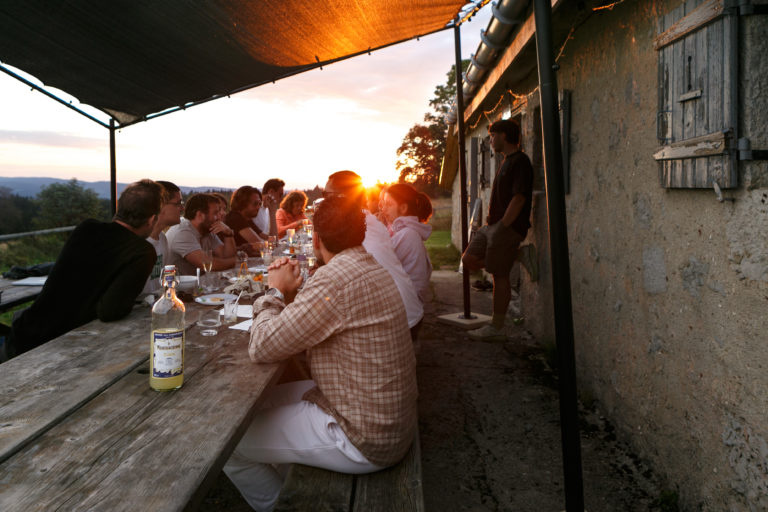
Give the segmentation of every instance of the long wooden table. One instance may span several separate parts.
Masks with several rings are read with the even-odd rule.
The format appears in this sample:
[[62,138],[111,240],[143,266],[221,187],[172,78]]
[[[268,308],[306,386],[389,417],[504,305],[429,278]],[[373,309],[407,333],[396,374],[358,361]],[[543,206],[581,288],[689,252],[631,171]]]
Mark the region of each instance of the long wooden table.
[[41,292],[43,286],[17,286],[12,284],[14,280],[0,278],[0,290],[2,293],[0,296],[0,312],[5,311],[15,306],[35,299]]
[[[203,337],[195,325],[186,329],[185,378],[182,389],[164,393],[151,390],[148,384],[148,363],[150,320],[150,307],[137,306],[125,320],[109,323],[95,321],[5,363],[0,368],[0,511],[98,510],[137,510],[170,511],[196,508],[244,432],[258,406],[263,390],[279,378],[283,364],[253,364],[247,356],[247,333],[222,326],[217,337]],[[187,324],[192,323],[206,306],[187,304]]]

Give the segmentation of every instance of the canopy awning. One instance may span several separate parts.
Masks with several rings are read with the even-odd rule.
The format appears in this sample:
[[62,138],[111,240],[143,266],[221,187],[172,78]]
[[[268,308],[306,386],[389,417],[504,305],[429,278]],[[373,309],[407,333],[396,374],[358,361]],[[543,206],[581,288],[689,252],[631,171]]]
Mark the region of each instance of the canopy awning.
[[108,114],[124,126],[144,119],[150,115],[223,96],[369,51],[451,27],[467,0],[335,0],[331,2],[313,2],[305,0],[109,0],[73,0],[66,2],[52,2],[48,0],[26,0],[17,2],[0,2],[0,61],[35,76],[47,86],[61,89],[79,100]]

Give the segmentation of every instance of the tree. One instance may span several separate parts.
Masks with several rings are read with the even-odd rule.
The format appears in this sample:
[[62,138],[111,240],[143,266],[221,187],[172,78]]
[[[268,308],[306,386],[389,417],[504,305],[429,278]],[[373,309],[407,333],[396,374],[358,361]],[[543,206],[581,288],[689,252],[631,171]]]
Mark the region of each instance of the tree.
[[[447,80],[445,84],[437,85],[434,91],[434,95],[429,104],[432,110],[424,115],[424,124],[416,124],[409,130],[397,151],[398,159],[396,163],[396,168],[400,173],[399,182],[412,184],[418,189],[432,196],[441,194],[438,184],[441,165],[445,151],[447,128],[445,117],[450,111],[455,101],[456,91],[455,64],[447,74]],[[470,62],[465,59],[462,63],[462,68],[465,72]]]
[[0,234],[7,234],[28,231],[32,230],[31,219],[37,214],[37,207],[32,199],[15,194],[7,187],[0,187]]
[[78,183],[76,179],[72,179],[65,184],[55,183],[43,188],[37,195],[37,201],[41,210],[35,220],[36,227],[40,229],[76,225],[87,218],[93,218],[105,221],[108,217],[108,213],[104,208],[97,194],[93,191],[85,188]]

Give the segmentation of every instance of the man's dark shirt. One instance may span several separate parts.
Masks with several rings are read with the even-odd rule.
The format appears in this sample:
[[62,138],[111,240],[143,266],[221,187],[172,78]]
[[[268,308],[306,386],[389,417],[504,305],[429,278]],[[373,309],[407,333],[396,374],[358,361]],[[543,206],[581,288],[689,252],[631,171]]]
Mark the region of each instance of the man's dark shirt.
[[524,238],[530,225],[530,215],[532,200],[533,168],[529,159],[521,150],[506,156],[494,180],[492,187],[487,224],[491,225],[500,221],[513,197],[518,194],[522,194],[526,198],[522,209],[517,217],[513,222],[511,227]]
[[37,300],[14,321],[11,339],[13,355],[25,352],[96,318],[105,321],[113,321],[124,317],[131,311],[135,299],[142,290],[156,259],[155,249],[147,241],[116,222],[101,222],[91,219],[83,222],[74,230],[65,244]]
[[262,231],[251,219],[244,217],[240,212],[232,210],[228,213],[225,219],[225,224],[233,230],[235,235],[235,244],[239,246],[249,242],[239,234],[240,230],[247,228],[251,228],[257,235],[262,236]]

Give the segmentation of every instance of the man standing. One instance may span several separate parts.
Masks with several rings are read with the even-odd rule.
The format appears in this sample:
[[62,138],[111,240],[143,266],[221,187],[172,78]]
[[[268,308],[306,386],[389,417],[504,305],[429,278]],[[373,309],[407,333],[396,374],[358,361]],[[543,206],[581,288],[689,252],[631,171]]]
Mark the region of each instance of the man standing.
[[263,233],[271,235],[277,235],[276,213],[284,194],[284,189],[285,183],[282,179],[273,178],[266,181],[261,192],[262,198],[263,206],[253,221]]
[[[180,275],[195,275],[197,268],[204,269],[204,251],[211,250],[213,254],[212,270],[220,270],[229,269],[234,266],[236,250],[233,230],[220,220],[220,206],[217,198],[208,194],[195,194],[189,198],[185,206],[184,217],[179,224],[168,229],[167,236],[170,252],[170,264],[176,265]],[[220,237],[224,239],[223,243]]]
[[520,126],[515,120],[500,120],[490,125],[489,132],[493,150],[504,155],[504,160],[493,182],[486,226],[478,229],[473,235],[462,257],[465,272],[485,268],[493,277],[493,314],[491,324],[469,332],[471,337],[490,341],[507,339],[502,331],[511,295],[511,285],[509,275],[521,242],[525,239],[530,224],[529,220],[532,200],[533,169],[529,159],[520,149]]
[[384,224],[368,211],[363,209],[366,203],[366,197],[360,176],[350,170],[343,170],[330,175],[323,192],[323,198],[342,197],[358,206],[365,213],[366,228],[363,246],[389,273],[395,281],[405,307],[412,336],[415,342],[423,315],[423,305],[411,280],[394,251],[389,232]]
[[269,291],[253,304],[254,319],[248,353],[254,362],[277,362],[306,350],[312,380],[287,383],[273,389],[223,469],[254,510],[272,510],[282,485],[281,464],[300,463],[351,474],[369,473],[397,463],[406,453],[415,436],[417,390],[414,355],[404,308],[392,278],[361,245],[365,234],[365,218],[359,206],[340,198],[333,198],[320,203],[314,216],[313,247],[320,267],[299,293],[302,277],[296,262],[284,258],[269,266]]
[[143,180],[127,187],[118,199],[117,211],[112,222],[105,222],[89,219],[78,225],[66,242],[38,298],[13,323],[9,337],[3,347],[5,354],[0,354],[0,359],[9,359],[45,343],[96,318],[106,322],[121,319],[131,311],[135,299],[144,285],[156,259],[155,250],[145,239],[151,232],[157,220],[161,205],[161,187],[153,181]]
[[171,226],[179,224],[184,204],[181,198],[181,192],[178,186],[170,181],[156,181],[162,188],[162,204],[158,218],[154,228],[146,240],[154,247],[157,256],[153,269],[141,294],[154,293],[162,288],[160,281],[162,269],[170,257],[167,238],[164,231]]

